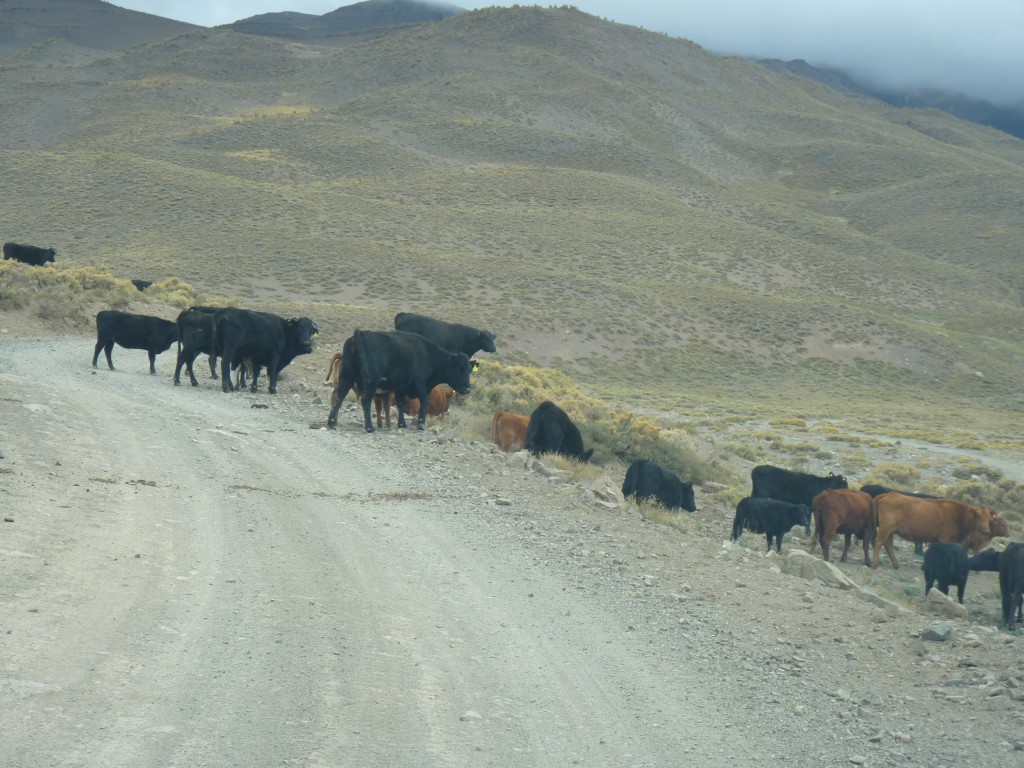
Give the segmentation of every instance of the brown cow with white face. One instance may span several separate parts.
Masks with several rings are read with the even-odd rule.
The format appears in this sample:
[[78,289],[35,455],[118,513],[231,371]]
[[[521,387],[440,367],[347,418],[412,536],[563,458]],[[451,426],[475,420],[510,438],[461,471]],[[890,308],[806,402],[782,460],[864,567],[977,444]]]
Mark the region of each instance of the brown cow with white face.
[[907,541],[926,543],[938,541],[954,543],[973,544],[972,553],[976,553],[991,540],[991,527],[992,511],[985,507],[977,507],[949,499],[924,499],[893,492],[881,494],[874,499],[874,505],[877,534],[873,549],[873,561],[875,568],[880,565],[880,549],[884,545],[894,568],[899,568],[893,549],[893,538],[896,534]]

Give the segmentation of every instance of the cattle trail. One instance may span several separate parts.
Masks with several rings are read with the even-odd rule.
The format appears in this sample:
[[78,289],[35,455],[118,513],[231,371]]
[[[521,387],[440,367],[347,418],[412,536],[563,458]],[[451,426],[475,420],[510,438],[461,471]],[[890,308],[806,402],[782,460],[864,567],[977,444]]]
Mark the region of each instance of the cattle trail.
[[[173,386],[174,353],[161,354],[152,377],[145,351],[119,350],[117,371],[91,368],[93,341],[85,337],[32,340],[3,337],[0,346],[0,505],[9,523],[0,523],[0,704],[5,712],[0,764],[7,766],[325,765],[330,766],[773,766],[921,765],[1002,766],[1023,746],[1020,641],[1004,633],[964,624],[949,643],[925,643],[916,636],[935,619],[912,611],[898,616],[847,593],[783,574],[761,555],[727,543],[732,510],[705,494],[688,534],[645,523],[627,511],[592,504],[576,486],[559,485],[513,464],[493,449],[455,439],[448,427],[367,433],[352,406],[341,409],[337,430],[309,428],[324,422],[330,405],[318,352],[316,381],[287,368],[276,393],[221,393],[220,382],[202,376],[198,388]],[[966,604],[977,594],[985,574],[970,576]]]

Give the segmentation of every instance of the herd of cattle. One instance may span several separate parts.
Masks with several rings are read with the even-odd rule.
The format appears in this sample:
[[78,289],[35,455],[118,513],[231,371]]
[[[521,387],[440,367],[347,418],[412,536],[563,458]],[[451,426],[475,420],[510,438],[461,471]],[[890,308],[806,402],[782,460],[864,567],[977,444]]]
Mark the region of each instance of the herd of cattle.
[[[955,584],[961,603],[969,569],[998,571],[1002,595],[1004,624],[1011,630],[1020,619],[1024,588],[1024,544],[1012,543],[1002,552],[986,548],[995,536],[1009,536],[1007,521],[987,507],[870,485],[853,491],[841,475],[817,476],[764,465],[751,470],[752,494],[737,504],[732,531],[734,541],[746,530],[766,535],[768,547],[780,552],[783,535],[799,524],[810,537],[812,518],[815,529],[811,551],[820,543],[824,559],[829,562],[833,537],[846,537],[841,560],[846,561],[853,535],[862,541],[866,566],[878,568],[883,545],[894,568],[899,567],[892,544],[895,535],[919,545],[931,544],[924,556],[926,591],[936,584],[946,595]],[[365,431],[374,432],[370,405],[375,405],[378,428],[383,411],[390,427],[390,407],[398,408],[398,427],[406,427],[405,413],[415,414],[417,428],[423,429],[428,415],[443,416],[455,394],[468,394],[477,352],[496,352],[494,335],[487,331],[402,311],[394,319],[394,331],[355,330],[329,364],[327,380],[334,386],[327,425],[336,427],[339,409],[351,390],[361,402]],[[231,372],[237,369],[240,387],[247,372],[255,393],[260,372],[265,368],[271,394],[276,392],[279,373],[298,356],[312,352],[318,326],[307,317],[286,319],[273,314],[237,308],[194,307],[179,314],[176,322],[114,310],[102,310],[96,315],[97,339],[93,356],[94,368],[103,349],[110,369],[113,344],[149,352],[150,372],[155,374],[155,356],[178,344],[174,383],[179,384],[183,365],[193,386],[198,386],[192,365],[199,354],[209,355],[211,376],[217,378],[216,362],[219,358],[222,390],[233,391]],[[586,463],[594,449],[585,450],[580,431],[563,409],[546,400],[528,415],[499,410],[492,417],[492,441],[504,452],[524,449],[536,454],[557,453]],[[696,511],[693,485],[652,461],[640,459],[629,465],[622,487],[623,496],[656,501],[670,510]]]
[[916,545],[929,544],[923,563],[926,593],[935,585],[948,596],[950,586],[956,586],[961,604],[969,571],[998,571],[1004,624],[1010,630],[1021,620],[1024,601],[1024,544],[1011,543],[1001,552],[988,547],[994,537],[1009,537],[1008,522],[994,510],[954,500],[901,491],[878,485],[863,485],[859,490],[849,489],[845,477],[832,474],[822,477],[762,464],[751,471],[752,493],[737,504],[731,539],[736,540],[745,529],[766,535],[769,551],[774,538],[777,551],[781,551],[781,536],[799,524],[810,537],[813,518],[814,532],[809,551],[821,545],[824,560],[829,562],[832,539],[839,534],[845,536],[841,561],[846,561],[853,535],[862,540],[865,565],[878,568],[883,545],[894,568],[900,567],[892,545],[895,535]]

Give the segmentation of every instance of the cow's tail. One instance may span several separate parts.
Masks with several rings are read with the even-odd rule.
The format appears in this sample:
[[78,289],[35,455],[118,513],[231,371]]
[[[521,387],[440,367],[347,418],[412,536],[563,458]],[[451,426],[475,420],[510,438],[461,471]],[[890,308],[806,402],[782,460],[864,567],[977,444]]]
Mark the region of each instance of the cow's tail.
[[824,532],[822,524],[822,514],[818,497],[816,497],[812,502],[812,515],[814,526],[814,534],[810,538],[810,546],[807,552],[814,553],[817,544],[820,544],[824,552]]
[[501,412],[500,410],[496,410],[492,418],[491,433],[491,441],[495,444],[499,444],[498,425]]

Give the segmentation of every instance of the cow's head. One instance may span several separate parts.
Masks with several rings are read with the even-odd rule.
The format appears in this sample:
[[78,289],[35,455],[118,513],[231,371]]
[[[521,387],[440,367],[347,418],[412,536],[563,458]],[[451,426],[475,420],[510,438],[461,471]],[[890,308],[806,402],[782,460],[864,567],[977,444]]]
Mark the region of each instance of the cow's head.
[[318,334],[318,327],[312,320],[306,317],[288,319],[288,326],[292,337],[298,348],[303,354],[312,352],[314,347],[313,340]]
[[55,263],[55,248],[49,248],[44,251],[43,256],[43,263],[48,262]]
[[846,478],[841,475],[835,475],[834,473],[830,472],[827,477],[829,481],[828,487],[832,489],[848,489],[848,484]]
[[494,334],[488,331],[480,331],[478,342],[481,350],[490,353],[496,352],[495,338]]
[[681,496],[680,507],[690,512],[696,512],[697,508],[696,507],[692,483],[688,482],[681,482]]
[[473,366],[472,362],[468,356],[462,353],[456,353],[451,356],[450,363],[447,369],[447,377],[445,382],[459,394],[467,394],[470,390],[470,375]]
[[805,528],[805,535],[809,537],[811,534],[811,528],[810,524],[812,515],[811,510],[807,505],[803,504],[797,505],[799,512],[799,522],[803,524]]

